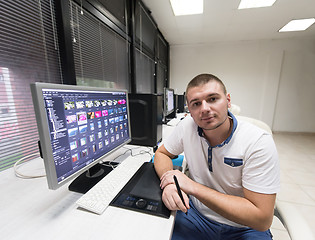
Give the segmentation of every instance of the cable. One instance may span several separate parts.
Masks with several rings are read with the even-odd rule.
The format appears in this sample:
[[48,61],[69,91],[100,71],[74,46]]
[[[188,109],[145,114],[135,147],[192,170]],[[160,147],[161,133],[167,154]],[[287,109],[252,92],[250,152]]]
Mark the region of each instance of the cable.
[[[151,150],[149,147],[145,147],[149,150],[148,151],[142,150],[138,153],[137,154],[133,154],[132,150],[140,148],[143,148],[143,146],[141,146],[133,148],[127,148],[125,145],[123,148],[127,149],[125,152],[119,155],[113,159],[112,160],[101,163],[103,166],[110,167],[113,169],[117,167],[120,164],[116,162],[113,162],[118,158],[122,156],[128,152],[129,150],[131,153],[130,155],[133,157],[144,154],[149,154],[152,159],[153,153],[152,155]],[[115,165],[111,165],[113,164],[115,163]]]
[[131,156],[134,156],[132,157],[139,155],[146,154],[146,153],[150,155],[151,159],[153,155],[151,152],[151,151],[150,147],[145,147],[149,150],[146,150],[148,151],[142,150],[138,153],[137,154],[133,154],[132,151],[134,149],[142,148],[145,146],[138,146],[140,147],[131,148],[123,147],[131,151]]
[[113,171],[119,164],[115,162],[112,162],[115,160],[110,160],[112,161],[108,161],[100,163],[102,165],[106,167],[111,167]]
[[[25,179],[32,179],[37,178],[46,177],[46,174],[42,175],[28,175],[24,174],[19,171],[18,170],[19,166],[22,164],[34,159],[34,158],[26,160],[24,159],[29,158],[36,156],[37,158],[38,154],[36,153],[32,154],[31,154],[20,159],[14,164],[14,172],[17,177]],[[131,152],[131,156],[133,157],[144,154],[149,154],[152,159],[153,153],[152,155],[151,150],[148,146],[147,148],[148,150],[147,151],[143,150],[136,154],[135,153],[134,155],[132,150],[140,148],[143,148],[143,146],[138,147],[132,148],[123,147],[128,150],[118,156],[112,160],[105,162],[102,163],[103,166],[111,167],[113,169],[115,168],[120,164],[113,161],[122,156],[128,152],[129,151]]]
[[132,157],[139,155],[145,154],[149,154],[151,159],[153,155],[153,153],[152,155],[150,148],[149,151],[142,150],[137,154],[131,154],[131,156],[134,156]]
[[20,164],[25,163],[29,161],[34,159],[34,158],[26,160],[24,159],[29,158],[36,156],[38,156],[38,153],[33,153],[35,154],[31,154],[20,159],[14,164],[14,172],[17,177],[25,179],[31,179],[45,177],[46,175],[47,174],[41,175],[27,175],[22,173],[18,171],[18,167],[22,165],[17,165]]

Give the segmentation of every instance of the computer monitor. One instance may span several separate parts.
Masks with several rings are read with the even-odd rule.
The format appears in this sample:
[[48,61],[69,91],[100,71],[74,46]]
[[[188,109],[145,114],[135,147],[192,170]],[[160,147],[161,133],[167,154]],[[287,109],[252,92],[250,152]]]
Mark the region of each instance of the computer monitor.
[[164,88],[164,116],[166,117],[172,113],[175,109],[174,94],[174,90],[170,88]]
[[44,83],[32,83],[31,90],[39,134],[41,150],[44,161],[48,185],[49,189],[56,189],[75,177],[79,177],[69,187],[69,189],[78,192],[85,193],[95,184],[109,172],[102,164],[98,164],[105,156],[123,146],[131,141],[128,102],[128,90],[107,89],[91,87]]

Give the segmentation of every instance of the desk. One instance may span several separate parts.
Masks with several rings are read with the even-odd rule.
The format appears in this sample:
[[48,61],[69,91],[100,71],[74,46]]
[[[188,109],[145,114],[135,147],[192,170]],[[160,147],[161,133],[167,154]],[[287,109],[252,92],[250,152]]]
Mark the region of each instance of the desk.
[[[170,135],[172,131],[180,121],[181,120],[189,114],[187,113],[177,113],[176,119],[175,119],[170,120],[170,122],[166,124],[163,124],[162,129],[162,134],[163,138],[161,142],[162,145],[164,141],[169,135]],[[175,120],[176,124],[175,125],[173,124],[169,124],[174,120]]]
[[[69,183],[56,190],[49,190],[45,178],[33,179],[23,179],[17,178],[14,174],[14,169],[11,168],[0,173],[0,187],[1,191],[0,204],[0,239],[12,240],[29,239],[59,240],[68,239],[78,239],[90,240],[107,239],[111,240],[122,239],[133,239],[137,240],[146,239],[155,239],[157,240],[170,239],[172,233],[175,216],[175,212],[172,213],[169,219],[154,216],[120,208],[109,206],[103,214],[99,215],[77,208],[75,202],[83,195],[68,191]],[[33,174],[37,171],[44,171],[44,165],[42,159],[34,159],[24,165],[21,169],[24,173]],[[127,149],[119,149],[119,151],[125,152]],[[119,158],[127,157],[127,154]]]

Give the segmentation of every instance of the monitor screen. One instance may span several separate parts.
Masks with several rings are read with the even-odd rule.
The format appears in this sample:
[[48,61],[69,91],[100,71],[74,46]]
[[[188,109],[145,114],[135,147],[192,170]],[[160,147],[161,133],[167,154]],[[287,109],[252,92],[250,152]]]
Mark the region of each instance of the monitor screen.
[[128,104],[128,94],[126,90],[107,89],[68,85],[43,83],[35,83],[31,85],[34,108],[37,122],[41,148],[45,166],[49,189],[56,189],[65,183],[69,180],[87,170],[99,162],[104,156],[131,141]]
[[175,109],[174,102],[174,90],[169,88],[164,88],[164,115],[166,116],[170,114],[175,110],[174,107]]

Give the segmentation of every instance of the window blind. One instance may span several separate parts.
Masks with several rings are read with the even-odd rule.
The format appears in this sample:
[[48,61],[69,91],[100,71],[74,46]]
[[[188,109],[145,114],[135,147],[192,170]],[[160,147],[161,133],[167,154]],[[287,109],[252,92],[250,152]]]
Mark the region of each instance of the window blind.
[[153,57],[155,52],[155,47],[157,32],[157,28],[154,22],[143,6],[141,1],[137,1],[137,3],[135,11],[135,31],[136,41],[140,46],[140,50],[143,51],[142,47],[143,48]]
[[126,16],[127,11],[127,7],[128,3],[126,2],[129,0],[87,0],[91,3],[96,2],[96,7],[102,11],[103,12],[108,12],[115,17],[117,21],[114,19],[112,20],[116,22],[118,21],[123,28],[122,30],[126,30],[126,27],[128,23],[127,21],[128,19]]
[[156,82],[157,88],[156,92],[160,94],[163,94],[164,88],[165,85],[166,87],[167,79],[167,67],[162,64],[158,61],[157,64],[157,71]]
[[37,142],[38,138],[37,128],[29,85],[33,82],[51,82],[58,83],[62,82],[57,37],[54,14],[55,10],[53,0],[41,0],[31,1],[25,0],[15,1],[0,1],[0,106],[0,169],[1,171],[10,167],[19,159],[38,152]]
[[135,60],[136,58],[136,92],[139,93],[155,93],[154,84],[155,64],[154,60],[149,57],[138,49],[136,49]]
[[157,46],[157,54],[156,54],[158,59],[166,66],[167,66],[168,62],[168,50],[167,43],[163,40],[162,36],[158,35],[157,42],[158,43]]
[[79,5],[72,1],[70,1],[70,20],[72,39],[74,58],[76,76],[77,84],[109,88],[122,88],[130,91],[129,76],[129,42],[111,29],[101,21]]

